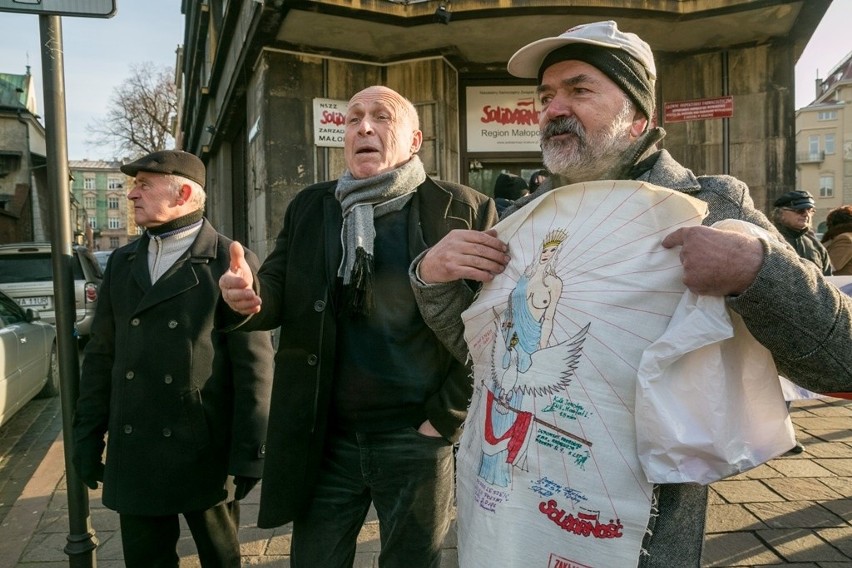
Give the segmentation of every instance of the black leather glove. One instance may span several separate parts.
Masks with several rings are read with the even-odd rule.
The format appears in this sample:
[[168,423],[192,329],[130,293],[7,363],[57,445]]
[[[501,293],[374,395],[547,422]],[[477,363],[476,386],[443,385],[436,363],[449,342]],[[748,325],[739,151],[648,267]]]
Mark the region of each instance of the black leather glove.
[[75,456],[74,460],[74,465],[78,475],[85,485],[95,491],[98,487],[98,481],[103,482],[104,472],[104,464],[99,460],[80,460]]
[[235,493],[235,499],[240,500],[244,498],[257,484],[260,480],[256,478],[240,476],[235,476],[234,483],[236,488]]
[[78,443],[75,447],[72,462],[78,475],[85,485],[94,490],[98,488],[98,482],[102,482],[104,477],[104,464],[102,460],[103,444],[96,444],[92,447],[85,443]]

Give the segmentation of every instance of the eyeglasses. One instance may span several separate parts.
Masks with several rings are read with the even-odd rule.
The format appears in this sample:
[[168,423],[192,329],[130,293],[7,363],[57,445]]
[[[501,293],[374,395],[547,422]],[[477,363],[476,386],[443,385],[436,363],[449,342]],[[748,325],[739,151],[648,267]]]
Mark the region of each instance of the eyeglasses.
[[781,208],[785,211],[790,211],[797,214],[805,214],[810,215],[814,214],[814,208],[801,209],[783,208]]

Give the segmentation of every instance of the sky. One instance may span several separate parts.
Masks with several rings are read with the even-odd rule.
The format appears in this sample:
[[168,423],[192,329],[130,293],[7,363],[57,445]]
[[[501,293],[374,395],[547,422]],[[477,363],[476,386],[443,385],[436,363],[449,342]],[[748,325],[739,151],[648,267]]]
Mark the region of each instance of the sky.
[[[180,10],[181,0],[116,0],[117,14],[111,18],[61,17],[63,47],[68,143],[68,159],[114,159],[111,148],[88,145],[86,126],[105,116],[113,90],[130,76],[130,65],[152,62],[158,66],[175,68],[177,46],[183,43],[183,17]],[[45,109],[42,96],[43,79],[42,75],[39,15],[0,12],[0,73],[24,74],[29,63],[38,93],[38,111],[43,117]]]
[[[114,89],[129,76],[129,65],[151,62],[159,66],[175,67],[177,46],[183,42],[183,18],[180,12],[181,0],[117,0],[117,14],[111,18],[62,17],[62,22],[69,159],[112,159],[111,149],[89,145],[86,126],[104,116]],[[852,38],[848,30],[852,17],[852,0],[834,0],[796,65],[796,109],[805,106],[814,100],[814,81],[817,75],[822,78],[852,50]],[[39,112],[43,114],[41,57],[38,15],[0,12],[0,72],[23,74],[28,63],[35,80],[38,97]]]

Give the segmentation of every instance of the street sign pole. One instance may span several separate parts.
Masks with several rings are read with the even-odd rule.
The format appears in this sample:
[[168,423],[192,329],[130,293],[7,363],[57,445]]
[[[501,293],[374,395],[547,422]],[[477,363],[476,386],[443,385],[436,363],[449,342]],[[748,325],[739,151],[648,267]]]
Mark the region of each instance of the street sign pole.
[[48,188],[50,204],[52,259],[56,305],[56,326],[58,346],[63,433],[69,522],[69,533],[65,549],[71,568],[90,568],[96,565],[95,549],[98,543],[91,522],[87,490],[78,476],[72,461],[73,446],[72,425],[75,404],[78,397],[80,375],[77,342],[74,331],[76,315],[72,266],[69,177],[68,165],[63,52],[61,18],[56,15],[39,15],[44,90]]

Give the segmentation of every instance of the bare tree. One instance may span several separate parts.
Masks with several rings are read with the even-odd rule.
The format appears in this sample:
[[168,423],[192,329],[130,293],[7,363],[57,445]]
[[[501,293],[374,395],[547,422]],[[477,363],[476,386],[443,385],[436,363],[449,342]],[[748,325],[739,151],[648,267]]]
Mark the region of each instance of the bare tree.
[[131,65],[131,75],[114,89],[105,116],[87,125],[87,130],[91,137],[88,141],[97,146],[106,146],[116,151],[115,155],[135,156],[166,149],[174,146],[172,127],[177,111],[177,91],[173,77],[173,70],[167,67],[159,67],[150,62]]

